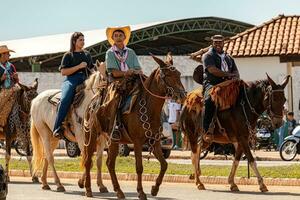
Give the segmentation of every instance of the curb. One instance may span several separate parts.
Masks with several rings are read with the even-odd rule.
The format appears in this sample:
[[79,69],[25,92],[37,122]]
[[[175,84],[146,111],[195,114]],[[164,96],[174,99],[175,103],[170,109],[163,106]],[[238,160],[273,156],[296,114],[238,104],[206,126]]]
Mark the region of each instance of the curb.
[[[296,178],[264,178],[264,183],[268,186],[300,186],[300,179]],[[190,180],[188,175],[165,175],[163,181],[173,183],[194,183],[194,180]],[[201,179],[202,183],[207,184],[217,184],[228,185],[228,177],[222,177],[202,176]],[[258,185],[257,179],[253,177],[249,179],[244,177],[235,177],[235,183],[239,185]],[[82,172],[70,172],[58,171],[58,176],[61,178],[79,179],[82,175]],[[117,173],[118,180],[125,181],[137,181],[137,174]],[[9,176],[26,177],[31,177],[29,170],[10,170]],[[155,181],[158,175],[156,174],[143,174],[143,181]],[[103,180],[111,180],[109,173],[102,173]],[[92,180],[97,178],[97,174],[93,172],[91,175]],[[53,178],[53,173],[48,171],[48,177]]]

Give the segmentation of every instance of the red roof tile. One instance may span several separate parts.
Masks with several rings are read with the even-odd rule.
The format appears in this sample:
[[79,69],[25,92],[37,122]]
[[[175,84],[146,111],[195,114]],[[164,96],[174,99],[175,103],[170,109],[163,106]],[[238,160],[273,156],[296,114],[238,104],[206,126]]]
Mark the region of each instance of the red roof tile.
[[[251,28],[230,38],[229,40],[225,41],[224,48],[225,51],[235,57],[264,56],[296,55],[300,55],[300,16],[295,15],[293,16],[289,16],[279,15],[279,16],[269,21],[262,24],[262,25]],[[206,52],[208,48],[204,48],[202,54]]]

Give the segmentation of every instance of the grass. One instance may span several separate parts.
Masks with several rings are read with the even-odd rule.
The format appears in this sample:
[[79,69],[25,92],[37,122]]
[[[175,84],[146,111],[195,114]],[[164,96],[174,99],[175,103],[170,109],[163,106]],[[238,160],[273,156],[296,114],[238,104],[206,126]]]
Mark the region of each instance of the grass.
[[[294,164],[296,165],[273,167],[259,167],[259,170],[263,177],[276,178],[300,178],[300,164]],[[80,157],[75,159],[55,160],[55,166],[58,171],[67,171],[74,172],[83,171],[80,167]],[[134,158],[128,157],[117,157],[116,170],[119,173],[135,173],[135,162]],[[204,176],[228,176],[231,168],[231,166],[212,166],[206,165],[201,167],[203,177]],[[167,174],[176,175],[190,175],[193,171],[192,166],[185,164],[177,164],[169,163],[168,167]],[[144,168],[144,173],[149,174],[158,174],[160,167],[158,162],[143,160]],[[27,161],[22,160],[12,159],[10,163],[10,169],[23,170],[28,170],[28,166]],[[237,177],[247,177],[247,166],[239,166],[237,173]],[[103,172],[107,172],[107,168],[104,161],[103,164]],[[0,164],[4,165],[5,161],[4,159],[0,159]],[[91,171],[96,171],[95,165]],[[251,176],[254,176],[254,174],[251,170]],[[106,157],[103,159],[106,160]]]

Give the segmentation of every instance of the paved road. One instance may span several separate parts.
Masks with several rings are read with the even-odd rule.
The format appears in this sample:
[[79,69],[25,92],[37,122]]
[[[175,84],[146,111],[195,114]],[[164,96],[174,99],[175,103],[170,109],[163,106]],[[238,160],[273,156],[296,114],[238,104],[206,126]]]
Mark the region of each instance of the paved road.
[[[300,187],[269,187],[269,193],[262,193],[258,191],[258,186],[240,186],[241,192],[233,193],[229,191],[229,186],[215,185],[206,185],[207,191],[198,191],[193,184],[187,184],[163,183],[160,191],[158,197],[152,197],[149,193],[152,183],[150,182],[144,182],[144,190],[147,194],[149,200],[204,200],[218,200],[222,199],[235,200],[264,200],[268,199],[277,200],[300,200]],[[29,178],[10,177],[12,181],[9,186],[9,192],[7,200],[66,200],[70,199],[75,200],[90,199],[83,196],[84,194],[84,190],[77,187],[76,180],[66,179],[62,180],[66,188],[67,192],[63,193],[59,193],[54,191],[45,191],[41,190],[40,185],[30,183]],[[137,199],[136,189],[136,183],[132,181],[130,182],[119,182],[127,198],[131,200]],[[107,200],[116,199],[116,195],[112,192],[105,194],[101,194],[98,192],[96,187],[93,188],[94,194],[94,199],[100,199]],[[110,192],[112,189],[110,181],[104,181],[108,188]],[[50,185],[53,189],[57,188],[54,185]],[[95,185],[95,181],[93,181],[94,187]]]

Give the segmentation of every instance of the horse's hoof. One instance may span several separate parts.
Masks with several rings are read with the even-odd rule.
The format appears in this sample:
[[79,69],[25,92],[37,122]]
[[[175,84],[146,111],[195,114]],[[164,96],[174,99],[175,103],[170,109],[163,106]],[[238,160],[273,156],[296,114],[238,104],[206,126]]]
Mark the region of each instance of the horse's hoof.
[[34,176],[33,178],[32,176],[32,182],[35,183],[39,183],[39,181],[38,177]]
[[84,188],[84,180],[83,182],[80,178],[78,181],[78,184],[79,188]]
[[85,192],[86,197],[93,197],[92,192],[93,191],[86,191],[86,194]]
[[190,180],[194,180],[195,178],[194,174],[190,174],[189,178]]
[[197,190],[206,190],[205,186],[201,183],[202,184],[198,184],[197,188],[199,189]]
[[125,199],[125,196],[123,192],[122,191],[118,191],[117,194],[117,198],[120,199]]
[[160,188],[156,186],[152,186],[151,193],[152,196],[157,196],[159,189]]
[[108,187],[100,187],[99,189],[100,193],[108,193],[109,192],[107,188]]
[[260,191],[263,192],[268,192],[268,190],[266,186],[266,185],[263,184],[260,188]]
[[140,193],[138,197],[139,197],[139,200],[147,200],[147,197],[145,193]]
[[50,185],[46,185],[42,186],[42,189],[45,190],[50,190],[52,189],[48,186]]
[[233,192],[238,192],[239,190],[238,186],[235,184],[234,184],[230,186],[230,190]]
[[57,192],[65,192],[65,190],[64,186],[61,186],[57,187]]

